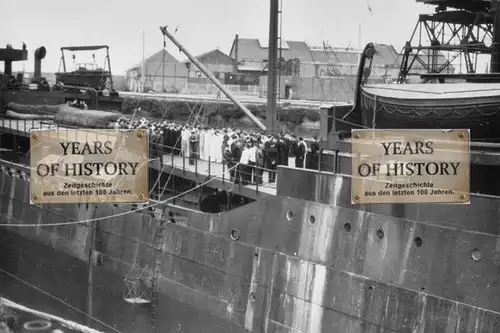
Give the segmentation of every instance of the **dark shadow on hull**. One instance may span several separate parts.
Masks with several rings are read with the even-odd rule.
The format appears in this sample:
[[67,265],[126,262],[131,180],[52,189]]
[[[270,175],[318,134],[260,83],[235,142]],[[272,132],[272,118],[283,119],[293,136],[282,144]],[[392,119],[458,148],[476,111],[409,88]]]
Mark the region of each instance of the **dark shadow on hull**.
[[[85,311],[87,302],[87,263],[46,246],[0,228],[0,268],[60,299],[80,310]],[[151,325],[150,305],[130,305],[123,300],[123,278],[99,267],[94,267],[93,311],[95,317],[121,332],[144,333],[154,331]],[[159,298],[157,328],[160,332],[244,332],[244,329],[206,312],[202,312],[192,307],[170,299],[162,294]],[[20,304],[83,324],[87,324],[85,315],[26,284],[0,271],[0,295]],[[92,327],[105,332],[112,332],[112,329],[93,320]]]

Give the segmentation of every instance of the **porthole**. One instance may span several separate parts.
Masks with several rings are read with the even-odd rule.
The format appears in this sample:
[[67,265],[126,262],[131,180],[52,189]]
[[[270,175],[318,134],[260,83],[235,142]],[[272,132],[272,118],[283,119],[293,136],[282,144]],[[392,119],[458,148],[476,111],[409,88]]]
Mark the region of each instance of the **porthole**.
[[235,241],[239,240],[240,236],[239,231],[236,229],[232,229],[230,233],[230,238]]
[[316,221],[315,216],[311,215],[311,217],[310,215],[308,221],[311,225],[315,224]]
[[478,249],[474,249],[472,252],[472,257],[474,261],[476,261],[480,260],[482,256],[482,252]]
[[286,215],[287,219],[290,221],[294,218],[294,215],[292,211],[288,211]]
[[378,229],[380,230],[377,230],[376,234],[379,239],[383,239],[384,237],[384,231],[382,229]]
[[51,327],[51,323],[49,321],[41,320],[34,320],[32,321],[26,322],[23,326],[25,330],[34,331],[39,331],[48,329]]
[[423,241],[421,237],[415,237],[414,240],[414,245],[417,247],[421,247],[423,243]]
[[346,232],[350,232],[351,228],[351,224],[349,223],[345,223],[344,226],[344,228]]

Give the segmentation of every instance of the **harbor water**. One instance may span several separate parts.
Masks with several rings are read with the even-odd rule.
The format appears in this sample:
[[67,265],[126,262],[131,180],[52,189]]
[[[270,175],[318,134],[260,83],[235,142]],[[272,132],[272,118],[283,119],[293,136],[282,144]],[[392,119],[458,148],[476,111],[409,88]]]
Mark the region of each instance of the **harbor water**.
[[125,283],[124,279],[97,266],[93,267],[91,295],[92,303],[92,316],[87,315],[89,294],[88,285],[88,267],[86,262],[54,250],[50,247],[33,241],[4,229],[0,229],[0,296],[33,309],[57,316],[106,332],[140,333],[153,332],[244,332],[242,328],[235,326],[220,318],[160,295],[158,304],[156,320],[153,328],[152,308],[151,304],[130,304],[124,300]]

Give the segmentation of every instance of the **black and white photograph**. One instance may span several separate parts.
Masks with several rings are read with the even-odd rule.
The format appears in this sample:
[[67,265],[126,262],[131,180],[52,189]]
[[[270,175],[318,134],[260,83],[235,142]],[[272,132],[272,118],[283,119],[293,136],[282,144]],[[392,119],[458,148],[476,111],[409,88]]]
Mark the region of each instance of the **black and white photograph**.
[[0,333],[355,333],[500,333],[500,0],[212,0],[119,2],[88,0],[83,2],[25,0],[0,3],[3,27],[0,31]]

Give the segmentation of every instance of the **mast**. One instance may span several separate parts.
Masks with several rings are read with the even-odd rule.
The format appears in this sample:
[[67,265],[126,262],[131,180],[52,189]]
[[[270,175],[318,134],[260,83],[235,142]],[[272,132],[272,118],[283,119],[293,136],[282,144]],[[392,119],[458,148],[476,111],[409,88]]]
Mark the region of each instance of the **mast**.
[[491,10],[494,14],[494,21],[493,26],[492,41],[491,48],[492,48],[490,64],[491,68],[490,69],[490,73],[500,73],[500,0],[495,0],[491,2]]
[[277,95],[277,58],[278,54],[277,49],[278,44],[279,20],[279,0],[270,0],[270,15],[269,36],[268,59],[268,83],[267,98],[266,121],[268,130],[272,134],[278,133],[276,112],[277,102],[276,103]]
[[142,30],[142,58],[141,75],[141,79],[142,85],[140,93],[141,92],[145,92],[144,88],[145,82],[145,37],[144,30]]

